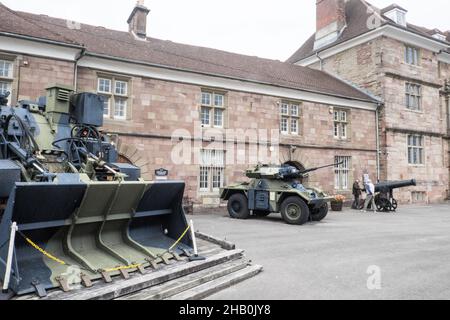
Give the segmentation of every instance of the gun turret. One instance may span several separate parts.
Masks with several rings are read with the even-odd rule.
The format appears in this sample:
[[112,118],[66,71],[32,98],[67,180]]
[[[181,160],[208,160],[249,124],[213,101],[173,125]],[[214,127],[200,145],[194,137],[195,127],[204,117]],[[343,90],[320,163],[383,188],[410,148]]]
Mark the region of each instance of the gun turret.
[[247,178],[258,179],[266,179],[287,180],[300,179],[305,177],[308,173],[320,170],[325,168],[332,167],[342,164],[343,163],[337,163],[324,166],[301,170],[289,165],[277,166],[271,166],[265,165],[256,167],[254,170],[248,170],[246,174]]

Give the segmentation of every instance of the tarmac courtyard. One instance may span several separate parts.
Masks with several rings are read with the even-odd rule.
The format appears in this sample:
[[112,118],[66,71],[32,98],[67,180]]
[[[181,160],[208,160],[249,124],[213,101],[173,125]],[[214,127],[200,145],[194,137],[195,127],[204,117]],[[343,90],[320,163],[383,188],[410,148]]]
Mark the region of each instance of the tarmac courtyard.
[[293,226],[285,224],[277,213],[266,218],[254,218],[244,221],[230,219],[224,209],[217,209],[215,213],[194,216],[196,227],[200,231],[235,243],[238,248],[245,249],[247,257],[264,267],[264,271],[255,277],[210,297],[210,299],[226,300],[231,299],[245,300],[288,299],[450,299],[450,204],[429,206],[401,206],[397,213],[365,213],[347,210],[341,213],[331,212],[323,222],[307,224],[303,226]]

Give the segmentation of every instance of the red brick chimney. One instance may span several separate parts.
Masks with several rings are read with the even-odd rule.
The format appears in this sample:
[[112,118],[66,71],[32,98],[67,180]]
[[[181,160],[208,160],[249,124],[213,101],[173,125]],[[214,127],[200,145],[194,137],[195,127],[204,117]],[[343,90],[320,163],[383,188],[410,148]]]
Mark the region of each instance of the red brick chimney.
[[136,36],[142,39],[146,39],[147,21],[147,16],[150,11],[144,4],[144,0],[138,0],[138,1],[131,14],[127,21],[129,25],[129,32],[133,33]]
[[316,36],[315,49],[318,49],[337,40],[340,34],[346,25],[346,19],[345,8],[347,0],[316,0]]

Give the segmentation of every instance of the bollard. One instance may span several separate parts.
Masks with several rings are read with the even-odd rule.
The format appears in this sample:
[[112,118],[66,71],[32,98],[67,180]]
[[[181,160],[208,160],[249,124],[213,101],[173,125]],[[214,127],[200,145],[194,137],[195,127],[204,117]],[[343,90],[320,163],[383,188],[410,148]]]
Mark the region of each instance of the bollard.
[[199,261],[206,260],[206,258],[198,255],[198,249],[196,239],[194,224],[193,220],[190,220],[190,225],[192,240],[193,243],[194,255],[188,259],[191,261]]
[[4,293],[8,293],[10,279],[11,273],[12,263],[14,251],[15,238],[17,230],[18,230],[16,221],[15,223],[14,221],[11,226],[10,238],[9,243],[8,254],[7,258],[6,269],[3,284],[2,292]]

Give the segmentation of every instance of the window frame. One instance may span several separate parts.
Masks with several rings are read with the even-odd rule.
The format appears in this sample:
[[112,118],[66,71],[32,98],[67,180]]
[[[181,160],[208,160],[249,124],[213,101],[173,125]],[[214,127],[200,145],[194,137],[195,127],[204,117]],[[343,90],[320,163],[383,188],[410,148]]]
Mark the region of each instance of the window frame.
[[[405,104],[407,109],[411,111],[420,112],[422,112],[422,85],[415,83],[410,82],[406,82],[405,85]],[[416,107],[409,104],[412,100],[417,102],[417,106]],[[415,89],[419,89],[417,91],[417,93]]]
[[[340,191],[349,191],[351,188],[352,156],[335,156],[335,163],[345,162],[344,163],[334,167],[334,186],[335,190]],[[346,180],[346,185],[344,184]]]
[[[421,54],[421,49],[410,45],[405,45],[405,63],[412,66],[420,66]],[[411,52],[411,56],[410,55]]]
[[[102,96],[104,100],[104,107],[105,105],[106,100],[108,103],[108,109],[107,107],[108,112],[106,115],[103,111],[103,116],[106,117],[110,118],[111,116],[111,98],[110,96],[102,95]],[[105,111],[105,108],[104,109]]]
[[3,70],[7,70],[8,74],[2,75],[0,75],[0,83],[4,84],[7,87],[1,92],[3,93],[10,92],[8,93],[12,94],[14,82],[14,71],[15,67],[14,64],[14,60],[7,59],[3,58],[0,58],[0,63],[2,63],[5,67],[8,63],[9,67],[8,69],[4,68]]
[[[425,164],[425,148],[424,144],[425,140],[423,135],[417,134],[407,134],[407,157],[408,165],[413,166],[424,166]],[[414,162],[415,157],[420,162]],[[415,140],[418,143],[414,144]]]
[[[97,90],[98,93],[103,94],[113,95],[112,92],[112,79],[102,77],[98,77]],[[101,86],[101,84],[100,86],[101,81],[106,81],[104,80],[109,81],[109,91],[100,90]]]
[[333,133],[334,139],[339,140],[348,140],[349,138],[349,128],[350,124],[349,119],[349,115],[350,111],[346,109],[344,109],[334,108],[333,113]]
[[0,80],[0,84],[4,84],[6,85],[6,89],[2,91],[0,88],[0,94],[8,92],[10,92],[11,94],[12,90],[12,81],[5,81],[1,79]]
[[[217,128],[221,129],[225,128],[226,107],[227,101],[226,93],[218,91],[208,90],[202,90],[201,96],[200,113],[200,120],[203,127],[210,128]],[[203,110],[209,110],[208,125],[204,121],[205,119]],[[220,120],[221,118],[221,124],[216,123],[217,117],[217,113],[221,113]],[[221,104],[217,104],[217,97],[221,97]],[[207,99],[203,99],[207,96],[210,97]]]
[[[103,115],[105,119],[117,120],[122,121],[127,120],[129,117],[128,113],[130,106],[130,92],[129,94],[130,86],[130,80],[123,77],[111,75],[98,74],[97,87],[97,93],[102,96],[106,99],[109,99],[108,108],[108,113]],[[125,105],[123,111],[124,115],[116,115],[116,109],[120,101],[124,101]],[[100,90],[101,88],[101,81],[109,81],[109,91]],[[117,83],[125,84],[125,94],[119,93],[117,91]]]
[[0,79],[7,80],[8,80],[12,81],[14,78],[14,61],[9,60],[5,59],[0,59],[0,64],[3,64],[5,67],[7,63],[9,65],[8,74],[6,75],[0,75]]
[[[198,189],[201,194],[215,194],[219,192],[221,188],[225,186],[225,168],[226,170],[225,161],[225,150],[207,149],[200,149],[200,161],[199,172]],[[215,179],[219,176],[219,180]],[[219,183],[217,186],[217,182]]]
[[[127,118],[128,99],[121,97],[120,98],[114,99],[114,119],[121,120],[126,120]],[[123,110],[124,115],[117,115],[118,105],[119,101],[121,101],[124,103]]]
[[[122,97],[128,97],[128,83],[127,81],[119,80],[114,80],[114,95]],[[117,84],[120,83],[121,83],[125,85],[125,93],[117,93]]]
[[[301,108],[302,104],[300,102],[290,101],[282,101],[279,106],[279,114],[280,118],[279,122],[280,130],[281,134],[285,135],[289,135],[296,136],[300,135],[301,129],[300,131],[301,125]],[[297,129],[295,132],[293,129],[293,124],[295,120]],[[293,112],[294,109],[297,112]],[[286,125],[283,123],[286,122]],[[286,128],[286,130],[283,129]]]

